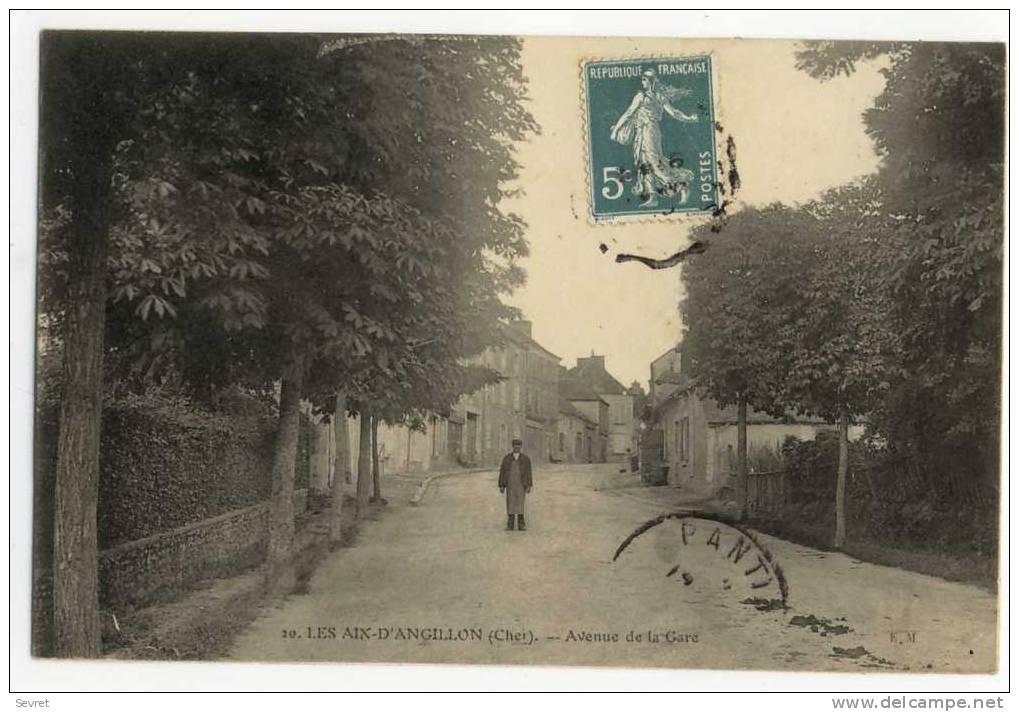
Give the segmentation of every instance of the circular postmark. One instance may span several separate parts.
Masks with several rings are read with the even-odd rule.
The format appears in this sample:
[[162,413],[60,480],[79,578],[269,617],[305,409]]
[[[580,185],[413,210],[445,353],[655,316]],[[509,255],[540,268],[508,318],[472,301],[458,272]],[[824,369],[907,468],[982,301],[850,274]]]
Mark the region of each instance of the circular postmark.
[[684,587],[731,596],[760,610],[787,609],[789,591],[787,582],[781,568],[767,549],[750,530],[726,517],[704,513],[668,513],[645,522],[627,537],[618,547],[613,557],[613,562],[624,560],[644,563]]

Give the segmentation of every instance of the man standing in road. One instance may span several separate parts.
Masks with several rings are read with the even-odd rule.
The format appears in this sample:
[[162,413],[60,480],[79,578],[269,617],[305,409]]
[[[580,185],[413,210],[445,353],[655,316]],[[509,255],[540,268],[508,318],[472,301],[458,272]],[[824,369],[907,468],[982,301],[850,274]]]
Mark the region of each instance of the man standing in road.
[[521,452],[523,442],[518,438],[513,438],[512,443],[512,451],[503,458],[500,468],[498,484],[500,492],[506,492],[507,513],[508,517],[507,527],[508,532],[514,530],[514,518],[519,531],[526,531],[524,515],[525,496],[532,489],[532,469],[530,459]]

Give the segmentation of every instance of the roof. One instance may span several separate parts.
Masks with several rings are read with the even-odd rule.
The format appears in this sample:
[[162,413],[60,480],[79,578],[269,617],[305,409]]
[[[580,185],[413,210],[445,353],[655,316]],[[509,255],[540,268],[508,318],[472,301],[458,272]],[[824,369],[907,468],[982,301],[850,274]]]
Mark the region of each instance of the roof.
[[540,344],[531,337],[519,330],[509,325],[502,325],[501,332],[506,339],[520,345],[532,347],[542,352],[546,355],[554,359],[557,363],[561,361],[561,357],[555,354]]
[[680,345],[676,344],[663,352],[658,356],[652,360],[652,364],[658,362],[671,354],[676,353],[680,353]]
[[[810,424],[824,424],[828,422],[821,418],[788,411],[784,417],[777,417],[748,405],[747,410],[747,424],[783,424],[787,423]],[[709,425],[734,424],[738,422],[738,408],[736,404],[732,404],[722,407],[715,399],[697,396],[700,401],[704,411],[705,419]],[[658,405],[655,410],[655,416],[659,415],[665,406],[677,400],[684,395],[693,391],[689,382],[686,387],[673,392]]]
[[585,383],[569,378],[562,378],[559,382],[559,395],[569,401],[597,401],[605,403],[604,399]]
[[621,395],[627,395],[627,389],[617,380],[600,364],[590,360],[578,359],[578,364],[567,372],[567,377],[573,380],[582,381],[598,394]]
[[[783,417],[777,417],[748,405],[747,410],[747,422],[759,424],[798,423],[804,423],[825,422],[821,419],[801,416],[791,412]],[[738,407],[734,404],[724,407],[719,406],[717,402],[711,399],[703,399],[702,403],[705,413],[705,418],[709,424],[733,424],[738,422]]]
[[653,382],[657,384],[669,384],[682,386],[687,385],[689,380],[685,375],[672,371],[666,371],[657,377]]
[[567,399],[561,396],[559,398],[559,413],[580,419],[590,423],[596,422],[577,408]]

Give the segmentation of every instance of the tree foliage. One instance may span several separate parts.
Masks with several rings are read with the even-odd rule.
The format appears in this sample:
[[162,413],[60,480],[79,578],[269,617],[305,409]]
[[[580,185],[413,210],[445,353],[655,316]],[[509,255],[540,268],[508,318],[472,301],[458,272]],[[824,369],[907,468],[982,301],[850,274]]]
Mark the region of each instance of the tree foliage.
[[714,236],[709,225],[696,228],[693,237],[710,245],[704,254],[689,258],[683,268],[684,299],[681,305],[684,326],[683,343],[684,369],[703,391],[723,405],[736,403],[738,394],[744,393],[750,405],[782,417],[788,407],[789,391],[798,385],[787,381],[795,355],[792,350],[801,346],[800,330],[806,326],[798,299],[804,277],[815,270],[819,255],[811,242],[819,233],[819,222],[808,213],[776,204],[762,208],[748,208],[732,216],[719,236]]
[[1005,51],[1002,45],[971,43],[913,43],[888,46],[865,44],[838,47],[825,43],[808,43],[799,55],[802,67],[821,80],[852,71],[854,62],[886,53],[885,88],[862,118],[883,160],[873,183],[873,200],[886,218],[877,234],[884,249],[878,284],[890,305],[890,324],[900,342],[897,377],[873,417],[893,445],[938,472],[942,482],[971,481],[993,486],[997,479],[1002,320]]
[[885,448],[890,469],[902,468],[904,481],[924,484],[911,495],[926,501],[991,501],[996,490],[999,428],[1003,234],[1004,48],[997,45],[926,43],[810,42],[798,53],[797,66],[823,82],[854,73],[858,62],[880,59],[887,84],[862,119],[882,159],[876,174],[833,190],[803,207],[769,206],[738,211],[716,233],[704,227],[692,236],[709,247],[683,265],[684,366],[707,394],[725,404],[744,391],[752,405],[778,415],[787,410],[821,415],[831,422],[862,415]]
[[[279,337],[298,338],[318,355],[375,383],[385,376],[407,384],[407,370],[442,362],[456,372],[456,358],[480,351],[494,336],[488,326],[509,313],[499,297],[521,280],[513,261],[527,253],[521,220],[498,209],[507,182],[517,174],[511,144],[537,128],[519,101],[524,86],[515,41],[498,38],[464,38],[417,41],[391,39],[336,48],[314,36],[211,35],[138,37],[127,35],[97,39],[103,52],[116,52],[125,71],[109,78],[129,120],[116,145],[118,225],[111,235],[110,281],[112,301],[108,335],[123,377],[142,381],[174,375],[209,392],[235,381],[267,381],[279,376]],[[57,227],[46,231],[45,264],[53,294],[60,293],[60,218],[67,215],[58,180],[49,180],[45,213]],[[58,141],[47,164],[59,165]],[[50,134],[61,133],[56,109]],[[55,83],[66,68],[50,73]],[[434,346],[410,348],[427,339]]]
[[[517,171],[512,144],[537,128],[522,104],[524,88],[517,41],[506,38],[361,38],[355,43],[311,35],[108,33],[50,32],[44,36],[40,262],[46,343],[62,356],[65,373],[106,371],[107,383],[132,391],[167,383],[206,399],[235,384],[264,391],[283,381],[270,550],[285,555],[289,542],[294,416],[302,396],[343,392],[356,404],[386,411],[394,421],[419,411],[447,408],[457,395],[487,377],[460,364],[492,342],[498,320],[510,314],[501,297],[522,279],[514,261],[526,253],[523,222],[498,207]],[[57,606],[73,614],[68,602],[77,597],[86,610],[94,580],[94,477],[65,456],[58,469],[81,493],[60,501],[85,503],[65,523],[65,531],[86,533],[72,544],[85,588],[70,592]],[[102,378],[90,377],[61,427],[63,434],[82,433],[81,459],[96,467]],[[86,656],[96,653],[96,615],[76,628],[89,629],[68,651]]]

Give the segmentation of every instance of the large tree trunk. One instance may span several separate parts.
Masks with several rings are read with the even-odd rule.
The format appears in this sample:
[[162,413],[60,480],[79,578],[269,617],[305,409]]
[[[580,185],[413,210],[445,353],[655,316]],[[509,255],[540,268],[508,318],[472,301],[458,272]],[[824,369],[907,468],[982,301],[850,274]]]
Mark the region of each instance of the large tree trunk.
[[[62,657],[97,657],[101,650],[96,512],[99,496],[99,453],[103,398],[103,335],[106,319],[106,250],[110,223],[114,112],[109,108],[109,98],[95,81],[89,81],[77,103],[83,110],[69,139],[73,151],[70,228],[68,246],[67,307],[64,317],[62,385],[54,497],[53,560],[53,654]],[[83,51],[81,62],[102,65],[103,61]]]
[[98,657],[101,647],[98,599],[97,512],[103,384],[103,354],[106,292],[105,284],[111,172],[110,151],[97,137],[80,136],[76,142],[82,152],[73,168],[75,185],[72,200],[73,221],[70,234],[67,308],[64,317],[62,382],[54,498],[53,581],[53,653],[60,657]]
[[845,491],[848,468],[848,433],[849,413],[844,407],[840,410],[838,424],[839,450],[835,498],[835,517],[836,521],[833,546],[836,550],[840,550],[844,545],[846,536],[845,505]]
[[378,443],[378,431],[379,423],[377,418],[373,418],[371,434],[372,470],[373,493],[372,498],[373,501],[381,501],[380,480],[380,469]]
[[361,519],[366,515],[372,486],[371,471],[371,439],[372,417],[368,409],[362,408],[360,413],[359,446],[357,474],[357,507],[356,516]]
[[332,501],[330,515],[329,538],[331,546],[338,545],[342,537],[342,516],[345,484],[349,469],[350,453],[345,393],[341,391],[337,393],[333,421],[336,449],[334,461],[334,471],[331,492]]
[[747,435],[747,404],[745,393],[741,392],[738,397],[737,446],[737,517],[740,521],[747,515],[748,470]]
[[298,448],[300,420],[300,402],[303,388],[304,356],[291,349],[284,367],[281,388],[279,421],[275,444],[272,474],[272,491],[270,503],[267,584],[271,593],[291,593],[296,581],[292,557],[294,535],[294,507],[293,503],[296,459]]

